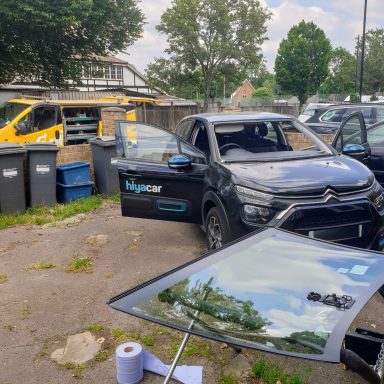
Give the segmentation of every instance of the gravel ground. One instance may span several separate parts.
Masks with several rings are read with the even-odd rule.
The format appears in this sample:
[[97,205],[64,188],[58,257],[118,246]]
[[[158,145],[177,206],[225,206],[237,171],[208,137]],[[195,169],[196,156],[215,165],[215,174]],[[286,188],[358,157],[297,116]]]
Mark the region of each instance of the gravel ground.
[[[166,363],[170,364],[183,335],[113,310],[105,303],[113,296],[193,259],[205,252],[205,240],[200,228],[195,225],[126,218],[121,218],[119,203],[107,203],[101,208],[89,214],[76,216],[53,226],[17,226],[0,231],[0,275],[6,275],[6,281],[0,282],[0,384],[69,383],[74,382],[116,384],[116,373],[113,351],[116,345],[128,339],[139,339],[147,348]],[[203,365],[203,383],[220,383],[220,375],[225,371],[238,375],[237,382],[252,383],[247,374],[251,365],[258,357],[257,353],[245,349],[239,356],[230,348],[199,338],[192,338],[184,364]],[[50,355],[54,351],[65,346],[67,336],[82,332],[94,324],[101,326],[94,336],[106,338],[103,348],[106,352],[105,360],[88,362],[82,370],[66,369],[51,360]],[[310,383],[321,384],[356,384],[364,382],[351,372],[342,370],[338,365],[313,363],[275,356],[267,356],[273,361],[289,372],[304,372],[310,367],[312,371]],[[378,330],[384,330],[384,323],[383,301],[382,297],[374,296],[358,320],[359,325],[369,327],[375,323]],[[87,271],[75,273],[67,271],[74,257],[90,258],[92,265]],[[146,372],[142,383],[162,383],[165,379]],[[54,264],[55,268],[35,269],[32,265],[43,261]],[[119,330],[122,335],[120,339],[111,337],[112,329]]]

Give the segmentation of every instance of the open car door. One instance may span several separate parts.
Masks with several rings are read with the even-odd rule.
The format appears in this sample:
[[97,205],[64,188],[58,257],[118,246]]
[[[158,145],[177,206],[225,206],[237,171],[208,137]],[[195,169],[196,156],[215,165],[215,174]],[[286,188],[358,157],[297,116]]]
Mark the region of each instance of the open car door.
[[[384,345],[384,335],[377,334],[369,336],[363,332],[358,333],[349,329],[352,322],[367,302],[380,288],[384,281],[384,259],[382,254],[312,239],[269,227],[182,266],[111,299],[109,305],[115,309],[163,325],[232,345],[301,358],[334,363],[342,362],[358,372],[371,383],[380,383],[378,357]],[[384,328],[383,319],[378,316],[376,323],[378,330]],[[376,372],[371,366],[377,365]],[[377,301],[382,304],[382,297]]]
[[365,163],[369,160],[371,153],[367,138],[367,132],[364,118],[361,112],[356,112],[348,116],[340,126],[335,135],[332,145],[338,152],[347,155]]
[[165,220],[200,223],[201,218],[202,192],[205,172],[208,167],[205,154],[198,149],[183,140],[174,134],[159,127],[139,122],[117,121],[115,125],[116,136],[117,164],[120,185],[122,213],[125,216]]

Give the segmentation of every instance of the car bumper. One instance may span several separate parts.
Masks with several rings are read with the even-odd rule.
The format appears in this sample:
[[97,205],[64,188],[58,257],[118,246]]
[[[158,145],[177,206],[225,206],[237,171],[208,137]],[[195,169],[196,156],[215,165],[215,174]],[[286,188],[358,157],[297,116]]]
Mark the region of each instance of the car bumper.
[[[280,228],[296,233],[314,238],[366,249],[380,250],[384,249],[384,232],[383,221],[384,211],[380,215],[366,198],[351,202],[345,202],[338,204],[312,204],[298,205],[277,213],[274,218],[268,225],[255,225],[244,220],[240,212],[230,219],[231,225],[231,232],[234,238],[236,238],[265,226]],[[251,203],[248,199],[245,202],[242,198],[242,203]]]

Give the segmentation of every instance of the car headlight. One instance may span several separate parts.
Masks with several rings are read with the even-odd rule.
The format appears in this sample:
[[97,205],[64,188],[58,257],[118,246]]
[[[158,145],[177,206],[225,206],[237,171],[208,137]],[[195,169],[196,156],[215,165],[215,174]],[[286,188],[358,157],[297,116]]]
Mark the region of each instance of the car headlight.
[[268,201],[272,200],[274,198],[272,195],[262,192],[248,188],[243,187],[238,185],[236,185],[236,191],[247,196],[253,197],[257,198],[261,200]]
[[370,196],[370,198],[373,204],[378,211],[382,211],[384,208],[384,190],[378,182],[376,180],[374,187],[373,192]]
[[261,207],[253,205],[247,204],[246,204],[242,206],[242,215],[245,221],[246,221],[257,224],[266,224],[272,219],[274,215],[274,211],[272,209],[265,207]]

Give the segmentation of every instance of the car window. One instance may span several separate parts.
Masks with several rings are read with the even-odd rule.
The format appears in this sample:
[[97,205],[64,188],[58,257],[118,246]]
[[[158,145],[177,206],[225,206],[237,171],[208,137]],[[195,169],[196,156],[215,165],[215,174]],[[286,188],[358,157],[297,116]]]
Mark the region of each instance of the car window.
[[374,127],[373,129],[369,129],[367,132],[368,142],[370,145],[384,145],[384,122],[378,126]]
[[160,162],[167,162],[170,158],[179,153],[177,139],[174,135],[160,128],[140,123],[127,123],[125,124],[120,124],[120,136],[121,143],[125,157],[131,159],[137,159]]
[[377,122],[382,121],[380,120],[384,120],[384,107],[377,107],[376,110],[376,118]]
[[321,116],[320,121],[327,122],[342,122],[343,116],[345,109],[341,108],[342,109],[333,109],[328,111],[323,115]]
[[296,120],[284,120],[280,121],[262,121],[235,123],[215,124],[215,135],[219,153],[223,160],[232,161],[249,161],[261,159],[270,159],[293,158],[303,156],[318,156],[327,152],[328,148],[323,146],[321,141],[314,138],[306,127],[302,125]]
[[181,122],[179,124],[176,128],[176,130],[177,134],[185,140],[189,141],[190,139],[194,121],[189,119]]
[[358,116],[355,116],[350,118],[344,126],[339,137],[338,138],[335,145],[335,149],[340,152],[342,151],[343,147],[347,144],[360,144],[360,145],[364,144],[364,140],[363,133],[361,129],[361,125],[360,120]]
[[353,113],[357,112],[361,112],[363,115],[364,119],[367,123],[371,123],[373,118],[372,113],[372,109],[371,107],[367,107],[361,106],[363,107],[343,108],[330,110],[323,115],[320,119],[320,121],[327,122],[341,122],[345,120],[345,119]]
[[[359,310],[378,287],[384,270],[384,259],[377,254],[369,251],[344,247],[326,242],[318,241],[273,229],[267,229],[219,250],[118,296],[109,303],[113,308],[168,326],[211,338],[218,341],[286,354],[299,353],[301,357],[310,354],[326,361],[339,361],[341,348],[346,331]],[[337,306],[331,299],[343,295],[349,299],[347,306]],[[192,320],[196,320],[193,329],[189,326]],[[320,297],[329,298],[329,301],[319,301]]]
[[181,153],[188,156],[191,159],[192,163],[200,164],[204,164],[206,163],[205,156],[197,149],[191,145],[189,145],[181,141],[180,145]]

